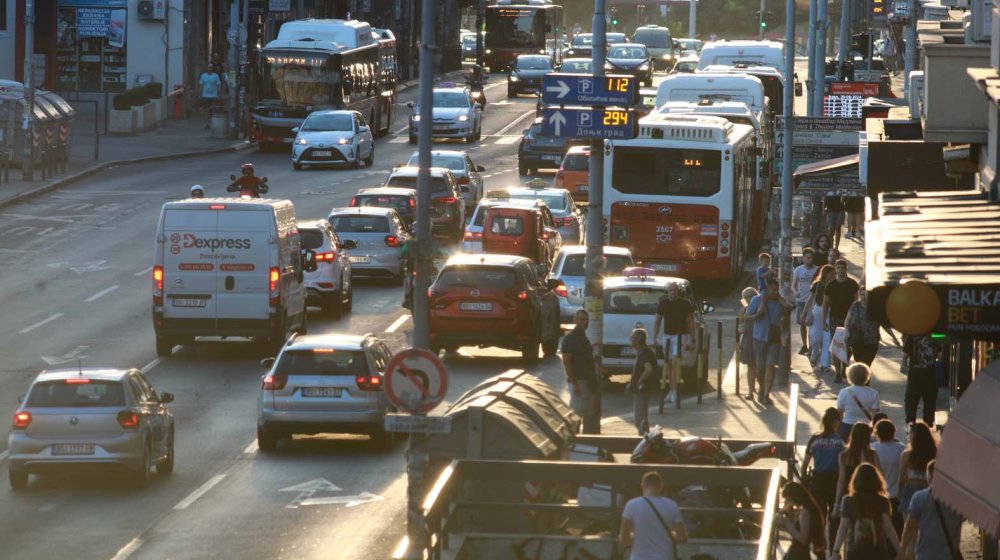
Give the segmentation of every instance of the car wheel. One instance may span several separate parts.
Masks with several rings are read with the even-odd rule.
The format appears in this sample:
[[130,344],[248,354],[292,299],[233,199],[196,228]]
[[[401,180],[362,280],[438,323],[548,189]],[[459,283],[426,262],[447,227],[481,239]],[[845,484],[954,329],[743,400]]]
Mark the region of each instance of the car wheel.
[[167,457],[156,466],[156,474],[159,476],[164,476],[172,474],[174,471],[175,457],[174,432],[172,427],[168,437],[167,450]]
[[540,343],[537,337],[534,337],[523,343],[521,348],[522,360],[525,365],[536,364],[539,360]]
[[278,435],[259,426],[257,427],[257,441],[259,450],[266,453],[276,451],[279,439]]
[[27,489],[29,478],[29,473],[11,470],[9,470],[9,483],[12,490],[17,491],[21,491]]
[[152,479],[152,472],[153,468],[151,444],[146,440],[141,464],[139,469],[134,476],[134,483],[139,488],[143,488],[149,485]]
[[519,175],[524,176],[528,174],[528,170],[527,166],[519,162],[518,167],[518,169]]
[[353,161],[350,164],[350,168],[353,169],[357,169],[360,167],[361,163],[360,150],[358,150]]
[[342,286],[334,292],[324,295],[324,303],[323,308],[327,316],[332,319],[340,319],[343,313],[343,295]]
[[156,335],[156,352],[158,357],[166,357],[171,355],[174,345],[175,345],[173,340],[164,336]]
[[512,99],[516,97],[516,93],[514,89],[509,87],[508,88],[507,93],[508,99]]
[[473,130],[469,135],[465,137],[465,142],[470,144],[476,141],[476,135],[474,131]]
[[415,135],[411,134],[410,133],[408,141],[410,145],[411,144],[416,144],[417,142],[417,138]]
[[545,340],[542,344],[542,349],[544,353],[544,356],[548,357],[553,355],[557,352],[559,343],[559,332],[557,328],[556,330],[550,338]]
[[346,299],[343,307],[346,312],[353,312],[353,283],[348,288]]
[[364,161],[366,167],[372,167],[374,163],[375,155],[375,148],[373,143],[368,157]]
[[297,171],[301,171],[303,167],[304,166],[300,163],[295,162],[294,164],[293,162],[293,170]]
[[482,127],[481,122],[479,126],[477,129],[475,137],[475,140],[480,140],[482,136]]

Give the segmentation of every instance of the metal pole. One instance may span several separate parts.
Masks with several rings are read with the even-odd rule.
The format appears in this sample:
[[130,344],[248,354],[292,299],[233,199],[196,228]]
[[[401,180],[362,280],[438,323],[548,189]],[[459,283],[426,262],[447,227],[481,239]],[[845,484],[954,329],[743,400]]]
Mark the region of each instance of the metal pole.
[[916,70],[917,56],[917,43],[916,24],[918,16],[917,13],[919,4],[917,0],[909,0],[909,14],[905,30],[905,46],[906,50],[905,54],[904,75],[904,97],[909,101],[909,94],[910,74]]
[[741,394],[740,387],[740,373],[741,351],[740,321],[738,317],[735,323],[735,339],[736,341],[734,363],[735,361],[735,393],[738,398]]
[[722,392],[723,372],[723,353],[722,349],[723,327],[722,321],[718,321],[717,324],[717,398],[722,400],[723,396]]
[[34,28],[34,0],[26,0],[25,13],[24,77],[24,90],[25,100],[22,127],[24,134],[22,169],[22,180],[29,181],[34,181],[33,164],[33,123],[34,101],[33,58]]
[[817,12],[817,23],[815,73],[815,87],[813,100],[811,100],[813,112],[813,116],[823,116],[824,110],[823,111],[826,77],[826,72],[825,67],[827,52],[827,32],[828,24],[827,17],[829,0],[816,0],[818,9]]
[[759,19],[758,24],[759,36],[759,40],[764,40],[764,33],[765,29],[763,24],[765,20],[766,12],[766,0],[760,0]]
[[806,84],[807,91],[806,104],[808,116],[815,116],[813,104],[814,92],[817,85],[816,80],[817,79],[815,62],[817,55],[817,16],[819,0],[810,0],[809,15],[808,54],[808,68]]
[[842,8],[839,34],[838,61],[838,79],[843,80],[845,76],[844,70],[845,64],[850,58],[851,25],[852,11],[852,0],[841,0]]
[[484,64],[484,47],[483,32],[485,28],[484,14],[485,6],[484,8],[485,0],[476,0],[476,21],[475,25],[476,37],[476,63],[482,67]]
[[689,38],[694,39],[696,38],[697,16],[697,0],[689,0],[690,9],[689,10],[689,23],[688,34]]
[[[794,113],[794,88],[786,87],[784,91],[784,118],[783,171],[781,194],[781,241],[780,245],[782,286],[790,286],[792,271],[791,246],[792,204],[793,189],[792,184],[792,144]],[[785,76],[786,84],[794,84],[795,38],[795,0],[786,0],[786,34],[785,57]],[[781,365],[777,377],[780,384],[787,384],[791,360],[790,329],[782,335],[788,338],[782,348]]]
[[[240,0],[231,0],[230,11],[230,18],[228,34],[229,48],[229,71],[225,74],[235,76],[235,70],[238,66],[239,62],[239,5]],[[231,139],[236,137],[236,129],[238,94],[238,89],[231,79],[229,90],[229,105],[228,116],[229,128],[228,135]],[[211,108],[209,114],[211,120]]]
[[703,380],[702,372],[707,370],[707,363],[709,358],[707,350],[704,344],[705,326],[702,324],[698,326],[695,335],[697,353],[695,374],[696,378],[697,400],[698,404],[702,404]]
[[[590,141],[591,150],[589,184],[589,193],[586,236],[586,248],[584,306],[589,313],[590,319],[587,335],[592,344],[597,374],[602,375],[603,313],[603,275],[605,266],[603,252],[604,239],[603,210],[604,140],[596,139]],[[605,14],[605,0],[596,0],[592,24],[593,41],[592,48],[592,67],[595,76],[603,76],[606,58],[607,40],[607,24]],[[600,425],[598,421],[596,434],[600,434]],[[598,404],[598,419],[602,415]],[[599,382],[597,391],[601,390]]]

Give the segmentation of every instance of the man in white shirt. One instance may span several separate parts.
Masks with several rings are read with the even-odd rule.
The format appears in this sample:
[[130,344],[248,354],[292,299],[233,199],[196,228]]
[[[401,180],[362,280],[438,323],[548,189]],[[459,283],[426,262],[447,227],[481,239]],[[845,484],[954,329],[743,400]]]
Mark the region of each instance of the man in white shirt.
[[619,543],[624,547],[631,547],[630,560],[676,560],[676,543],[686,543],[688,538],[678,505],[674,501],[662,496],[663,480],[657,472],[647,472],[642,479],[642,496],[628,500],[622,514],[622,520],[619,535]]
[[804,308],[810,295],[810,288],[813,280],[818,270],[814,263],[814,252],[812,248],[806,246],[802,251],[802,264],[795,268],[793,272],[792,285],[796,305],[795,316],[799,326],[802,345],[799,351],[799,355],[809,355],[807,326],[802,320]]

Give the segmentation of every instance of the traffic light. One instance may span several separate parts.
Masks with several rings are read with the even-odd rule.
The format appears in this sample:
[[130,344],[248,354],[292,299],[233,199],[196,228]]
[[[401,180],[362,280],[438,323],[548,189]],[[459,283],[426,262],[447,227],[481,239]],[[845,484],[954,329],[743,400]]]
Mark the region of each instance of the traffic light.
[[618,8],[616,7],[612,7],[611,10],[611,22],[612,26],[616,26],[619,24],[618,13]]

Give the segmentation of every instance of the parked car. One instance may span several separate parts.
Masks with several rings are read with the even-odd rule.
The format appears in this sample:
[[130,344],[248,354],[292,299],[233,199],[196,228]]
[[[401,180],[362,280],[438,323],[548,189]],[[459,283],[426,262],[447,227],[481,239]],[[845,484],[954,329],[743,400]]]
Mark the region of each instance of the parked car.
[[[563,243],[570,244],[582,243],[584,239],[584,218],[583,213],[577,205],[567,189],[549,187],[545,180],[535,179],[523,187],[511,187],[504,189],[507,193],[509,199],[538,200],[544,202],[551,212],[555,227],[559,232]],[[536,181],[541,184],[534,184]]]
[[168,475],[173,472],[175,459],[174,420],[166,405],[175,399],[171,393],[157,393],[144,375],[137,369],[74,368],[70,370],[44,371],[37,375],[15,412],[7,446],[10,487],[16,491],[27,489],[30,474],[48,474],[82,471],[88,469],[104,469],[129,473],[139,486],[150,483],[154,467],[157,475]]
[[[462,196],[454,175],[447,168],[434,167],[430,168],[432,205],[430,211],[432,226],[432,234],[437,237],[447,239],[449,243],[460,243],[464,237],[465,217],[466,213],[465,200]],[[386,180],[385,186],[392,187],[410,188],[416,190],[419,167],[404,166],[394,169]]]
[[552,259],[561,246],[561,236],[551,221],[551,216],[544,208],[510,205],[497,205],[489,208],[486,213],[482,236],[482,245],[484,253],[490,253],[522,256],[530,259],[535,263],[547,271],[551,265]]
[[645,86],[651,86],[653,77],[653,65],[648,51],[644,45],[638,44],[614,44],[609,47],[605,69],[608,73],[623,74],[631,74]]
[[[431,154],[433,167],[440,167],[449,169],[454,176],[462,196],[466,202],[465,209],[473,208],[483,196],[483,179],[481,173],[486,171],[484,166],[474,164],[467,151],[451,150],[433,150]],[[419,167],[419,154],[415,151],[410,157],[406,165],[413,167]]]
[[558,168],[567,152],[572,145],[582,145],[582,141],[543,135],[542,118],[536,118],[530,127],[522,131],[522,136],[518,148],[518,169],[520,175],[532,174],[540,168]]
[[554,182],[554,187],[566,189],[577,202],[586,203],[589,198],[589,173],[590,151],[589,146],[573,146],[568,151],[558,169]]
[[550,57],[546,55],[519,55],[508,75],[507,86],[507,92],[508,98],[513,98],[524,92],[537,93],[541,91],[542,79],[544,75],[553,71],[553,66]]
[[380,278],[391,278],[396,284],[402,284],[406,272],[401,250],[405,242],[409,240],[410,235],[396,211],[389,208],[367,207],[334,208],[327,219],[344,244],[351,242],[356,247],[348,251],[348,257],[351,263],[353,276],[364,276]]
[[257,425],[258,448],[263,452],[275,451],[280,439],[297,434],[342,433],[368,434],[374,439],[390,439],[384,429],[384,420],[390,406],[384,390],[384,373],[392,354],[384,342],[371,334],[325,334],[299,336],[289,340],[276,358],[265,358],[260,364],[269,371],[263,376],[258,400]]
[[292,146],[292,157],[293,169],[300,170],[306,165],[327,164],[348,164],[355,168],[359,167],[362,162],[370,168],[374,163],[375,149],[374,138],[369,126],[359,112],[347,110],[319,110],[309,114],[299,127],[292,130],[297,133]]
[[328,221],[324,219],[310,221],[299,221],[298,226],[302,249],[313,251],[317,269],[305,272],[306,304],[320,306],[332,319],[340,318],[343,312],[353,310],[353,292],[352,267],[346,251],[357,248],[353,242],[342,242]]
[[[461,87],[449,87],[445,88],[433,88],[432,107],[433,120],[432,124],[432,138],[457,139],[464,139],[468,144],[480,139],[482,127],[482,107],[474,102],[468,89]],[[417,136],[420,123],[420,107],[411,101],[406,104],[411,110],[408,135],[409,143],[413,144],[417,143]]]
[[416,190],[409,188],[391,187],[360,188],[357,193],[352,199],[349,205],[351,207],[373,207],[390,208],[396,210],[406,227],[410,228],[415,218],[416,204]]
[[545,281],[537,273],[535,264],[527,258],[510,255],[485,254],[481,255],[459,255],[449,258],[429,290],[429,316],[430,346],[432,351],[454,350],[461,346],[493,346],[521,351],[523,362],[534,363],[539,359],[539,347],[547,356],[557,352],[560,333],[558,299],[552,290],[557,284],[553,281]]
[[[575,314],[578,310],[583,308],[583,303],[585,280],[585,267],[586,245],[564,245],[555,259],[550,277],[559,280],[562,284],[554,289],[559,298],[560,310],[560,318],[563,323],[572,322]],[[604,277],[620,276],[625,268],[634,266],[634,262],[629,249],[615,246],[604,246],[603,253],[605,260]]]

